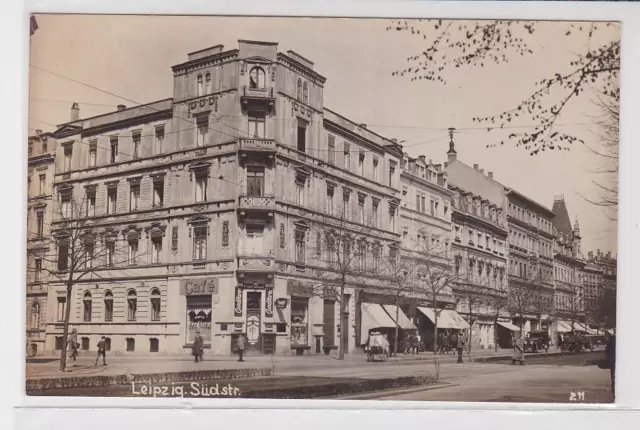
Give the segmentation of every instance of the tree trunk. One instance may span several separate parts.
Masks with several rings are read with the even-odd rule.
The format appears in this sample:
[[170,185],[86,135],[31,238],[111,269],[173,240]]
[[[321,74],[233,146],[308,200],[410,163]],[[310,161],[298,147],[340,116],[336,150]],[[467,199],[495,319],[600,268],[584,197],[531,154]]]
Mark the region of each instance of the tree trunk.
[[60,367],[60,371],[64,372],[66,368],[67,349],[68,335],[69,324],[72,292],[73,286],[72,274],[70,274],[67,282],[67,286],[65,307],[65,311],[63,331],[63,339],[61,351]]
[[[344,360],[344,353],[345,355],[344,349],[345,341],[348,328],[345,327],[344,304],[344,298],[345,286],[343,281],[341,285],[340,292],[340,301],[339,305],[340,313],[339,312],[340,318],[340,335],[338,351],[338,360]],[[347,322],[348,325],[348,319]]]
[[396,305],[396,321],[395,330],[394,349],[394,354],[397,358],[398,345],[399,325],[398,326],[399,314],[399,305]]
[[499,341],[498,332],[498,317],[497,314],[494,320],[494,348],[495,352],[498,352],[498,339]]

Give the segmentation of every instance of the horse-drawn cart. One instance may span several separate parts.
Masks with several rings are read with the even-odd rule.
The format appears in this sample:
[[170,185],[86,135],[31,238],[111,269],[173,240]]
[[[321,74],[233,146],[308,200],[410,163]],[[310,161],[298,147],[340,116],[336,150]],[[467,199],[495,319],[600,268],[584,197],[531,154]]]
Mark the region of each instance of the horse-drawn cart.
[[367,358],[367,362],[376,361],[376,357],[382,361],[386,361],[389,356],[390,346],[388,341],[386,337],[382,334],[378,332],[371,332],[365,346],[365,350]]

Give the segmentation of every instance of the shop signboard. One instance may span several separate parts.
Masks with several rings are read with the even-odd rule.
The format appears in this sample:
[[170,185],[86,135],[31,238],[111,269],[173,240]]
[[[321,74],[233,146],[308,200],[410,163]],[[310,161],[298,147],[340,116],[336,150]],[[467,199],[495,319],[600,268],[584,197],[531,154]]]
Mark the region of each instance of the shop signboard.
[[242,316],[243,312],[243,291],[242,287],[238,286],[235,289],[234,310],[234,314],[237,318],[238,317]]
[[180,286],[180,294],[186,296],[204,295],[208,295],[217,294],[217,283],[215,278],[202,278],[200,279],[185,279],[181,281]]
[[268,317],[272,317],[273,315],[273,299],[274,299],[273,295],[274,291],[273,288],[266,288],[265,303],[265,316]]

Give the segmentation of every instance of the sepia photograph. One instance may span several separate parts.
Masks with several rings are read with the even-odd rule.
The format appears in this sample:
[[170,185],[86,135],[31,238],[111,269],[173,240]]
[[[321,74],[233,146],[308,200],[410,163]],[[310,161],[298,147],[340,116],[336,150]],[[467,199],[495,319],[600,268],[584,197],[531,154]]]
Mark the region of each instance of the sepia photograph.
[[30,16],[28,114],[27,216],[24,351],[27,396],[372,400],[614,404],[615,398],[621,25],[617,22],[213,16],[37,14]]

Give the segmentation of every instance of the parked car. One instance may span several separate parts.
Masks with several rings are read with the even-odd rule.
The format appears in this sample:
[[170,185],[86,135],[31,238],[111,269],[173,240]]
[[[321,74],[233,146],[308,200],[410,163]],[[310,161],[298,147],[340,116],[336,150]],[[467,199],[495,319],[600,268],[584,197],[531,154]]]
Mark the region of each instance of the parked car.
[[548,351],[550,343],[550,337],[546,331],[530,331],[525,339],[524,346],[525,352],[531,352],[535,353],[541,351],[549,352]]

